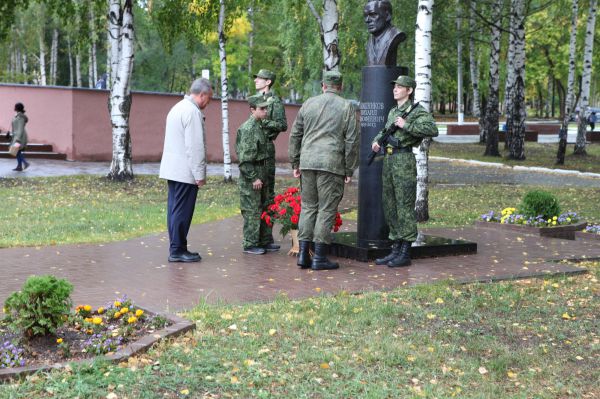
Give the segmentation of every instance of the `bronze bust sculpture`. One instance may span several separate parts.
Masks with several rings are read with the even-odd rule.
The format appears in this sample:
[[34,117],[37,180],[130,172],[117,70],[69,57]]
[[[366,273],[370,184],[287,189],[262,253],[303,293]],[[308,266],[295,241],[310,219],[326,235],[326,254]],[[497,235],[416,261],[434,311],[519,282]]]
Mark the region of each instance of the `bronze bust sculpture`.
[[397,57],[397,48],[400,43],[406,39],[406,34],[395,27],[391,24],[392,12],[391,2],[388,0],[369,0],[364,7],[364,19],[368,30],[371,35],[367,43],[367,55],[368,65],[384,65],[395,66]]

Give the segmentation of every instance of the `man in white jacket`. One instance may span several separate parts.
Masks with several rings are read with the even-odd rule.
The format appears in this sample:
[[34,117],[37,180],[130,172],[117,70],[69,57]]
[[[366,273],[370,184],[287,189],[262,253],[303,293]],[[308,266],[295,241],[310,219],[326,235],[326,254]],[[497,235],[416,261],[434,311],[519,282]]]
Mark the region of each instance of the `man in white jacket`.
[[168,180],[167,224],[169,233],[170,245],[168,262],[197,262],[201,260],[199,253],[187,251],[187,235],[192,221],[198,189],[206,183],[206,152],[204,118],[202,111],[210,102],[213,94],[211,83],[206,79],[202,78],[194,81],[190,88],[190,94],[186,96],[171,109],[166,120],[165,139],[160,168],[159,177]]

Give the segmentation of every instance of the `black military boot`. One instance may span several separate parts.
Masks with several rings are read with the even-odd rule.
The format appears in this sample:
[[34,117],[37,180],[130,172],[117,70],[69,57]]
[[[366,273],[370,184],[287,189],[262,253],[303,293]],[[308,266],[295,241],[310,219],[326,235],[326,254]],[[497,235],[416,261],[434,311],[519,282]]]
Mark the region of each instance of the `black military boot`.
[[385,257],[376,259],[375,262],[376,265],[387,265],[389,261],[400,255],[400,250],[401,242],[403,241],[394,241],[392,244],[391,248],[391,252],[386,256]]
[[386,264],[390,267],[398,267],[407,266],[411,264],[410,254],[411,242],[407,241],[402,241],[400,248],[400,254]]
[[298,257],[297,261],[297,265],[304,269],[310,268],[312,261],[310,255],[310,247],[311,241],[307,241],[301,240],[303,241],[299,241],[299,248],[300,248]]
[[314,270],[326,270],[339,269],[339,263],[330,262],[327,258],[328,249],[328,245],[323,243],[315,243],[315,253],[312,260],[311,267]]

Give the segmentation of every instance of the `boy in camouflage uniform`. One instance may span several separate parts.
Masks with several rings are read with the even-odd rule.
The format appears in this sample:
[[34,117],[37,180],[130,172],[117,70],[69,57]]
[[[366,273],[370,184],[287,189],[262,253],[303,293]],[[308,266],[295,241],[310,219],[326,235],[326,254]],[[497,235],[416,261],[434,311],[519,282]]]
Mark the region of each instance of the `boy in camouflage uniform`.
[[[419,105],[404,119],[400,116],[412,106],[412,98],[416,83],[411,77],[402,75],[390,83],[394,84],[394,98],[398,105],[390,110],[385,129],[394,124],[399,128],[386,143],[382,177],[383,185],[383,203],[384,215],[390,228],[389,239],[393,242],[391,253],[387,256],[376,260],[376,264],[381,265],[386,264],[390,267],[397,267],[410,265],[410,247],[417,237],[417,228],[415,210],[417,179],[416,163],[412,148],[418,146],[424,138],[437,136],[438,132],[434,119],[426,109]],[[373,139],[372,151],[380,151],[380,146],[378,142],[383,134],[383,130]]]
[[[358,154],[359,134],[354,107],[346,100],[339,95],[342,87],[342,76],[339,72],[329,71],[324,74],[322,89],[323,94],[308,99],[299,111],[291,132],[289,147],[289,155],[293,170],[294,177],[301,179],[302,208],[299,223],[300,254],[296,263],[303,268],[310,267],[314,270],[335,269],[340,265],[327,260],[328,248],[331,241],[331,232],[338,206],[344,192],[344,183],[350,183],[352,175],[358,164]],[[311,241],[315,242],[315,254],[312,261],[308,253]]]
[[265,246],[269,245],[269,240],[271,236],[271,230],[260,217],[262,211],[269,202],[267,182],[268,180],[268,168],[267,135],[260,122],[265,119],[267,114],[267,103],[259,96],[253,96],[248,99],[251,115],[247,121],[241,125],[237,132],[236,145],[235,149],[238,157],[240,174],[239,183],[241,212],[244,219],[243,234],[243,251],[246,253],[260,255],[266,252]]
[[[267,187],[270,202],[273,202],[275,194],[274,192],[275,174],[275,148],[274,141],[280,133],[287,130],[287,121],[284,106],[281,100],[271,89],[275,81],[276,75],[271,71],[266,69],[262,69],[254,76],[255,87],[257,91],[257,95],[261,96],[263,100],[268,102],[266,118],[262,120],[261,124],[267,135],[267,151],[268,155],[267,162],[267,174],[265,183]],[[267,250],[278,250],[281,246],[274,244],[272,233],[269,241],[265,248]]]

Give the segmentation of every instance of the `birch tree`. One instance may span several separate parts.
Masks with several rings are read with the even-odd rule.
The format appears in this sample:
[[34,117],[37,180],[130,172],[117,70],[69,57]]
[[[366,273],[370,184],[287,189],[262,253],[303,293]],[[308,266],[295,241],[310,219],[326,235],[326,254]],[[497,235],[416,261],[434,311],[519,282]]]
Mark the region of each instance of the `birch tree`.
[[38,18],[38,31],[39,53],[38,63],[39,67],[39,84],[43,86],[47,85],[46,64],[46,56],[45,33],[45,8],[43,4],[40,4],[38,10],[39,11]]
[[489,83],[487,108],[484,117],[484,132],[486,144],[485,156],[500,156],[498,147],[499,95],[499,65],[500,53],[501,21],[503,0],[494,0],[492,7],[491,30],[489,73]]
[[[415,90],[414,102],[419,101],[422,106],[428,110],[431,110],[431,46],[432,24],[432,16],[434,0],[419,0],[415,31],[415,78],[417,86]],[[422,222],[429,220],[428,205],[428,152],[431,139],[426,137],[416,151],[417,175],[417,189],[415,209],[417,221]]]
[[337,0],[323,0],[323,13],[321,16],[317,11],[312,0],[306,0],[307,4],[318,23],[320,38],[322,44],[323,54],[323,67],[325,71],[339,70],[340,59],[339,42],[338,37],[339,17],[337,5]]
[[50,85],[56,85],[57,81],[57,74],[58,70],[57,66],[58,60],[58,44],[59,32],[55,26],[53,29],[51,46],[50,59]]
[[581,95],[579,105],[579,117],[576,143],[574,149],[574,154],[579,155],[587,155],[586,146],[586,132],[587,126],[586,111],[589,104],[590,90],[592,74],[592,60],[594,41],[595,24],[597,0],[590,0],[588,16],[586,27],[585,42],[584,51],[582,81]]
[[481,113],[480,106],[479,79],[479,74],[478,55],[477,55],[474,37],[477,27],[475,15],[475,10],[476,4],[474,0],[469,0],[469,54],[470,74],[473,100],[472,103],[472,115],[475,117],[480,117]]
[[463,88],[463,70],[462,55],[463,51],[462,34],[462,10],[460,2],[462,0],[457,0],[457,13],[456,17],[457,33],[457,104],[458,124],[463,124],[464,122]]
[[131,105],[131,92],[130,88],[134,54],[133,0],[110,0],[108,18],[111,52],[110,56],[111,64],[111,86],[109,104],[109,110],[112,128],[112,161],[107,178],[114,180],[129,180],[133,179],[132,160],[132,147],[129,126],[129,116]]
[[563,118],[559,135],[559,141],[556,164],[564,165],[564,159],[566,151],[569,120],[573,110],[575,78],[576,57],[577,37],[578,6],[579,0],[572,0],[571,13],[571,20],[569,54],[569,67],[567,85],[567,92],[565,102],[565,110],[563,114]]
[[218,25],[219,47],[219,53],[221,73],[221,100],[222,122],[222,138],[224,154],[224,181],[228,182],[232,182],[231,163],[231,159],[229,143],[229,129],[228,106],[228,90],[227,67],[226,53],[225,18],[225,0],[220,0],[219,18]]
[[513,60],[514,76],[514,84],[511,88],[511,110],[510,114],[511,120],[511,128],[510,135],[507,128],[507,137],[510,136],[509,144],[509,158],[519,160],[525,160],[524,144],[525,140],[525,120],[526,116],[525,93],[525,23],[526,17],[525,0],[512,0],[511,10],[511,19],[514,15],[514,30],[511,29],[510,36],[511,43],[514,40]]

